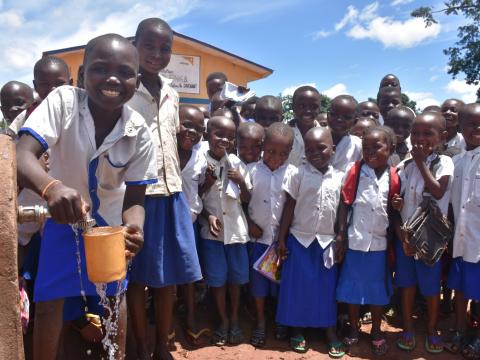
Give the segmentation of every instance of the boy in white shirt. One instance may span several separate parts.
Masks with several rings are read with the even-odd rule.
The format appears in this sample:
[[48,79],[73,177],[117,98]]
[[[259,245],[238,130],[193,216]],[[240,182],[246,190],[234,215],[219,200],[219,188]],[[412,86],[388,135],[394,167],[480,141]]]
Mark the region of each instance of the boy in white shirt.
[[[286,194],[283,190],[282,186],[288,174],[295,170],[293,166],[286,163],[293,143],[293,131],[289,125],[279,122],[275,122],[266,129],[263,150],[263,159],[255,163],[250,170],[252,185],[251,198],[248,209],[249,234],[253,242],[250,261],[252,266],[275,240],[279,226]],[[265,331],[266,323],[264,311],[265,297],[270,296],[277,296],[278,286],[251,268],[250,275],[251,291],[255,301],[257,316],[257,327],[253,330],[250,342],[253,346],[260,347],[265,344]]]
[[[452,186],[451,199],[455,220],[455,231],[453,243],[453,262],[451,266],[447,284],[449,288],[455,290],[456,330],[452,337],[446,344],[446,349],[455,352],[460,350],[465,337],[466,329],[466,313],[469,300],[480,301],[480,288],[478,283],[480,276],[480,238],[479,234],[480,224],[480,104],[474,103],[461,107],[459,113],[460,128],[466,143],[466,152],[453,158],[455,164],[454,181]],[[463,353],[465,357],[471,359],[480,357],[480,330],[477,329],[473,340],[464,348]]]
[[[411,217],[422,201],[425,188],[427,188],[444,216],[447,215],[454,167],[451,158],[443,155],[439,155],[435,152],[444,142],[446,137],[445,120],[440,113],[428,112],[415,117],[411,134],[412,148],[411,153],[412,159],[402,162],[398,166],[401,179],[404,203],[401,209],[401,216],[404,223]],[[441,263],[437,262],[433,266],[429,266],[419,260],[414,259],[412,252],[407,242],[407,234],[402,231],[402,240],[396,242],[396,259],[395,284],[402,289],[402,309],[404,330],[396,344],[403,350],[412,351],[416,345],[412,312],[417,285],[426,299],[428,315],[427,336],[425,343],[426,350],[431,353],[442,352],[443,346],[436,329],[437,324],[440,288]],[[430,169],[434,163],[432,171]]]
[[335,147],[335,152],[332,157],[330,162],[333,167],[340,171],[345,172],[351,163],[362,159],[362,143],[361,139],[349,133],[355,122],[356,110],[358,103],[352,96],[346,95],[339,95],[332,100],[330,109],[328,113],[328,123],[332,133],[333,142]]
[[466,144],[464,139],[462,135],[458,130],[459,124],[459,120],[458,118],[460,109],[464,106],[464,102],[460,100],[456,99],[446,99],[441,106],[441,111],[446,121],[447,137],[445,147],[446,151],[447,150],[454,155],[464,152],[466,148]]
[[[245,165],[238,157],[232,154],[227,155],[233,148],[236,135],[236,128],[234,122],[226,117],[213,116],[208,123],[208,135],[209,149],[206,155],[208,166],[204,182],[200,188],[203,204],[202,215],[199,219],[201,227],[201,247],[203,258],[204,274],[208,285],[212,287],[216,305],[221,321],[220,325],[213,334],[212,342],[219,347],[227,343],[238,344],[243,340],[243,332],[239,326],[238,312],[240,303],[240,285],[248,283],[249,275],[248,252],[245,244],[249,241],[247,222],[242,209],[242,203],[249,203],[251,185],[249,175]],[[227,283],[229,289],[232,310],[229,320],[226,309],[226,295]]]

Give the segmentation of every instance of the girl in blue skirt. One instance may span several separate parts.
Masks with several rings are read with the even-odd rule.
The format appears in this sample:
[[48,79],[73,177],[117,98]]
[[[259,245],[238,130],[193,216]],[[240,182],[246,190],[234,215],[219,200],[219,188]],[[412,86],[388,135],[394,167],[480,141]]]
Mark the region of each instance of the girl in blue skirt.
[[[314,127],[305,134],[305,151],[307,162],[287,175],[282,189],[286,192],[286,198],[278,233],[278,254],[283,260],[281,280],[276,319],[279,324],[293,327],[289,345],[295,352],[307,352],[307,347],[303,332],[304,327],[326,328],[329,342],[329,355],[336,358],[344,356],[343,345],[336,336],[336,301],[335,296],[337,268],[333,260],[333,252],[330,247],[334,237],[334,221],[340,195],[339,186],[342,180],[343,173],[334,169],[329,163],[333,152],[333,140],[329,130],[322,127]],[[309,107],[305,107],[305,112],[310,112]]]
[[[350,333],[343,341],[348,347],[358,343],[359,331],[358,325],[360,305],[370,305],[372,316],[372,351],[377,355],[384,355],[387,350],[386,340],[381,331],[381,316],[383,306],[388,304],[391,296],[391,279],[387,267],[387,229],[389,225],[389,201],[392,177],[388,164],[388,160],[394,148],[395,136],[392,130],[386,127],[374,127],[367,130],[363,138],[363,161],[352,168],[347,176],[342,192],[338,215],[338,233],[336,240],[337,260],[343,262],[337,288],[337,300],[348,304],[351,328]],[[356,170],[356,195],[346,195],[350,176]],[[352,205],[348,222],[348,203]],[[352,197],[351,203],[347,198]],[[399,185],[396,190],[400,191]]]

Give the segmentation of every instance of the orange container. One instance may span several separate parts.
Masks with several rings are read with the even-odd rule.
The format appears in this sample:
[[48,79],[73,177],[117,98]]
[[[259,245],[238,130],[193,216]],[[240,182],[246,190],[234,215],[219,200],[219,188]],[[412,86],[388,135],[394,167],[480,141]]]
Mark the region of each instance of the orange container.
[[98,283],[104,283],[121,280],[126,276],[125,240],[124,234],[124,228],[120,226],[108,227],[99,227],[91,228],[83,234],[85,247],[86,263],[88,278],[91,282]]

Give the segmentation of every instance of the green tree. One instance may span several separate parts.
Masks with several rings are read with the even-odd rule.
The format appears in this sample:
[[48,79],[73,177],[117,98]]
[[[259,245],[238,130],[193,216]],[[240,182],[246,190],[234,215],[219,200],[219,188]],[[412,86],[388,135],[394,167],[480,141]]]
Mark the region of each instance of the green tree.
[[[447,15],[461,15],[467,20],[467,24],[458,28],[458,39],[454,46],[448,48],[443,51],[449,58],[448,65],[449,67],[448,72],[453,78],[457,77],[460,73],[464,73],[466,82],[469,84],[479,85],[480,81],[480,0],[449,0],[444,3],[443,8],[439,9],[435,9],[432,7],[422,7],[418,8],[411,13],[411,16],[423,18],[427,27],[437,22],[434,16],[439,13],[443,13]],[[476,95],[480,98],[480,88]]]
[[[294,118],[294,115],[292,106],[293,96],[291,95],[287,95],[283,96],[280,94],[279,96],[281,97],[283,110],[283,115],[284,121],[288,121]],[[325,113],[329,110],[330,106],[331,100],[328,96],[321,94],[320,111],[320,113]]]

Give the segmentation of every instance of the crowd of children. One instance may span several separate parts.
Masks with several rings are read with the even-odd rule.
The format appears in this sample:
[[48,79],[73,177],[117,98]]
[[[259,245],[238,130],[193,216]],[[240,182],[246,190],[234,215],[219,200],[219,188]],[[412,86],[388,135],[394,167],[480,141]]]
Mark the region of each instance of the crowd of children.
[[[34,67],[34,87],[37,99],[28,85],[12,80],[1,88],[2,126],[17,139],[18,184],[22,192],[31,191],[33,204],[46,203],[52,216],[41,228],[26,233],[19,245],[24,252],[21,276],[30,282],[30,294],[35,302],[33,353],[36,359],[55,359],[63,321],[85,317],[84,308],[103,316],[94,284],[87,279],[82,236],[76,238],[72,225],[90,213],[98,225],[124,225],[127,256],[131,260],[127,277],[120,288],[113,283],[106,289],[109,296],[121,293],[118,329],[112,340],[121,359],[125,353],[127,309],[138,360],[152,359],[148,341],[146,303],[152,301],[156,331],[153,359],[172,359],[167,346],[172,337],[175,294],[181,292],[186,311],[185,336],[191,345],[199,346],[207,336],[214,345],[239,344],[245,340],[239,313],[244,299],[256,309],[249,342],[257,348],[266,345],[268,296],[274,299],[276,339],[288,339],[292,351],[305,352],[308,348],[304,333],[306,328],[326,328],[329,356],[339,358],[359,342],[361,312],[367,304],[371,315],[371,348],[375,355],[386,355],[389,345],[381,329],[383,312],[397,292],[403,329],[396,344],[402,350],[413,350],[418,344],[412,315],[417,291],[425,298],[427,316],[425,349],[433,354],[443,351],[460,352],[468,359],[480,359],[480,331],[472,334],[467,325],[467,306],[480,300],[480,222],[480,104],[465,104],[457,99],[447,99],[441,106],[418,113],[403,104],[399,79],[390,73],[381,80],[377,100],[360,102],[348,95],[335,96],[327,113],[320,113],[320,93],[312,86],[301,86],[293,93],[293,121],[283,121],[282,100],[270,94],[238,104],[219,95],[228,78],[221,72],[212,73],[205,79],[210,106],[179,105],[179,96],[160,72],[169,64],[174,33],[165,21],[153,17],[138,24],[134,45],[117,34],[100,35],[87,44],[77,87],[73,87],[67,64],[55,57],[41,58]],[[429,266],[417,257],[404,225],[414,214],[427,193],[439,208],[438,216],[449,216],[455,227],[453,241],[443,260]],[[456,326],[452,333],[440,338],[437,327],[441,289],[454,289]],[[203,286],[210,288],[219,322],[213,331],[199,327],[195,293]],[[279,283],[260,274],[253,266],[272,248],[278,258],[281,274]],[[347,313],[350,327],[341,335],[337,328],[338,313]],[[452,294],[445,290],[444,302],[452,299]],[[247,283],[250,296],[241,295]],[[49,157],[49,168],[43,161],[45,152]],[[31,237],[37,244],[28,246]]]

